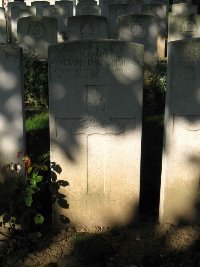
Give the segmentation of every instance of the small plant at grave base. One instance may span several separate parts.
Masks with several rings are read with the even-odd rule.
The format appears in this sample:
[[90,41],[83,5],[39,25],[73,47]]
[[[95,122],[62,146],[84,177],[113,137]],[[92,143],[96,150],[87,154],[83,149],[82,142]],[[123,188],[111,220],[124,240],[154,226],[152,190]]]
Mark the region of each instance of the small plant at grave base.
[[[40,173],[48,170],[48,166],[43,164],[32,164],[30,157],[27,155],[22,158],[22,163],[12,163],[8,164],[8,168],[11,173],[21,173],[24,165],[25,169],[25,176],[20,176],[14,181],[16,184],[15,188],[7,202],[7,209],[5,210],[1,220],[0,225],[8,225],[9,231],[14,234],[17,229],[23,230],[21,232],[25,234],[30,230],[29,228],[31,221],[36,225],[44,223],[44,218],[42,214],[38,212],[39,198],[40,186],[43,181],[43,177]],[[18,156],[20,156],[20,152]]]

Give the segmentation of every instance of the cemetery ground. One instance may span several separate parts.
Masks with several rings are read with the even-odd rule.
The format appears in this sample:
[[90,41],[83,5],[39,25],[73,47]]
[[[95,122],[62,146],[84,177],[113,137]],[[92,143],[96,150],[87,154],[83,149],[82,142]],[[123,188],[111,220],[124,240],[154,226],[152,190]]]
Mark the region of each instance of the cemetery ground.
[[[162,226],[158,224],[158,215],[160,187],[161,158],[162,154],[163,124],[164,106],[166,79],[166,61],[161,61],[156,64],[154,74],[146,72],[144,86],[143,134],[142,139],[141,180],[141,199],[139,208],[140,220],[139,225],[132,225],[122,228],[117,227],[107,228],[100,227],[92,228],[67,228],[67,218],[62,219],[66,226],[61,230],[51,228],[51,202],[52,196],[56,195],[62,207],[67,208],[67,196],[60,196],[55,187],[59,184],[55,175],[53,182],[50,178],[50,170],[42,172],[43,180],[40,185],[40,190],[37,197],[38,203],[37,208],[39,213],[43,214],[45,221],[41,224],[27,222],[28,226],[26,230],[14,229],[6,230],[9,222],[3,221],[0,231],[0,266],[40,266],[87,267],[91,266],[114,267],[152,267],[161,266],[165,267],[190,266],[200,266],[200,227],[183,224],[178,226],[168,224]],[[32,162],[45,164],[49,167],[49,146],[47,78],[47,67],[45,63],[39,65],[35,59],[33,63],[27,62],[27,70],[25,74],[26,127],[27,152]]]

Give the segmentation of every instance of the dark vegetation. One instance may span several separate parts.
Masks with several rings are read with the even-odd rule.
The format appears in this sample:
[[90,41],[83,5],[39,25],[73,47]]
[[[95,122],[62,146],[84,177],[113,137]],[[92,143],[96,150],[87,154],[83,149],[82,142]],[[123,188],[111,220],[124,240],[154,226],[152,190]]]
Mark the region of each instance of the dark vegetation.
[[[51,200],[58,201],[66,208],[67,203],[65,198],[59,197],[58,191],[60,186],[68,186],[58,179],[56,174],[62,171],[54,162],[50,167],[49,148],[48,107],[48,93],[47,66],[45,62],[38,62],[34,56],[26,60],[25,87],[27,154],[32,163],[27,167],[32,169],[28,175],[38,170],[37,175],[44,177],[37,180],[38,191],[31,195],[33,204],[26,220],[22,222],[22,229],[10,221],[15,217],[5,217],[1,224],[1,245],[0,254],[1,266],[58,266],[87,267],[92,266],[113,267],[117,266],[122,267],[153,267],[160,266],[164,267],[191,266],[200,267],[200,236],[198,227],[184,226],[179,228],[172,225],[160,226],[157,223],[159,199],[163,127],[164,106],[166,86],[166,61],[158,61],[153,70],[146,70],[144,82],[143,125],[141,171],[140,223],[138,228],[134,227],[106,229],[100,227],[92,229],[83,228],[79,229],[67,228],[63,231],[51,229]],[[15,194],[11,196],[9,204],[15,200],[16,211],[20,209],[20,213],[15,212],[16,219],[20,219],[28,207],[24,203],[24,194],[19,204],[16,201],[24,190],[20,183]],[[8,216],[10,209],[8,204],[7,211]],[[36,217],[40,213],[42,217]],[[52,174],[53,180],[51,180],[51,170]],[[31,211],[34,205],[34,212]]]

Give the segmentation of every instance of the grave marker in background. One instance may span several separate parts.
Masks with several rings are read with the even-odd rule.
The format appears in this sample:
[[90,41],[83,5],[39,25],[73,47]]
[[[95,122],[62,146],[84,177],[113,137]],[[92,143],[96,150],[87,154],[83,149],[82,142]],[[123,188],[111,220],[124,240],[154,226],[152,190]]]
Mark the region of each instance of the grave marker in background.
[[121,40],[127,41],[131,41],[135,43],[139,43],[144,45],[144,62],[147,66],[153,63],[157,56],[157,47],[158,29],[158,25],[155,16],[147,15],[129,15],[127,16],[120,16],[118,19],[118,39]]
[[87,15],[83,16],[76,16],[68,18],[68,29],[67,31],[68,41],[76,40],[93,39],[104,39],[108,38],[107,21],[108,20],[104,17],[98,16]]
[[168,55],[168,81],[165,114],[165,131],[163,155],[162,166],[161,191],[160,196],[160,222],[173,224],[184,223],[199,221],[199,213],[198,208],[200,200],[198,196],[200,172],[200,83],[200,39],[193,39],[191,40],[183,40],[169,43]]
[[173,15],[169,16],[168,36],[168,41],[173,41],[185,39],[195,38],[199,38],[200,36],[200,15],[195,14],[193,15]]
[[58,32],[57,36],[58,42],[63,42],[67,35],[66,31],[67,31],[68,12],[68,8],[67,1],[65,4],[59,5],[55,4],[57,5],[48,6],[43,8],[43,15],[48,17],[55,18],[57,21],[57,28]]
[[40,59],[45,59],[46,61],[48,54],[48,46],[52,44],[56,44],[57,42],[57,21],[55,18],[45,17],[35,17],[34,16],[30,17],[20,18],[18,24],[18,44],[25,49],[26,49],[31,52],[36,52],[34,53],[38,54]]
[[112,38],[116,38],[117,36],[117,21],[119,16],[133,14],[141,14],[141,5],[123,4],[111,4],[113,5],[109,5],[108,10],[109,10],[108,19],[108,23],[109,37]]
[[48,6],[51,4],[47,1],[34,1],[31,3],[31,7],[32,6],[36,7],[36,16],[43,16],[43,8]]
[[7,21],[4,19],[0,19],[0,43],[2,44],[6,44],[7,42]]
[[51,161],[61,166],[62,172],[57,176],[57,180],[64,180],[69,182],[69,186],[61,188],[60,193],[65,195],[69,204],[68,208],[64,209],[59,207],[59,203],[54,204],[53,218],[54,224],[59,222],[60,215],[69,218],[71,225],[82,226],[98,226],[125,225],[138,219],[138,211],[140,184],[141,129],[142,121],[142,99],[143,77],[143,45],[120,41],[101,40],[97,41],[79,41],[69,42],[49,47],[49,88],[50,110],[50,139]]
[[167,35],[167,23],[168,18],[167,15],[168,9],[167,5],[163,4],[150,4],[148,5],[142,5],[142,14],[147,15],[152,15],[156,16],[157,20],[158,30],[157,51],[157,55],[161,58],[164,58],[165,56],[165,46]]
[[185,3],[179,3],[181,4],[176,4],[172,5],[172,15],[183,15],[196,14],[198,11],[198,7],[199,6]]

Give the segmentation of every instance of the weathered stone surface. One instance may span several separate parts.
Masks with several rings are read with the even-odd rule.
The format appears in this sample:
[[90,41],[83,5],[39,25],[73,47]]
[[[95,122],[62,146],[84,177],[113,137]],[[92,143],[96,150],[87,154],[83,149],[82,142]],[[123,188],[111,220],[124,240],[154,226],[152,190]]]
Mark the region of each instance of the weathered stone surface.
[[68,41],[76,40],[93,39],[104,39],[108,38],[107,23],[107,19],[104,17],[98,16],[87,15],[83,16],[77,16],[68,18],[68,29],[67,31]]
[[57,4],[49,6],[43,8],[43,15],[49,17],[55,18],[57,21],[57,26],[58,32],[57,36],[58,42],[62,42],[66,39],[67,35],[66,30],[67,32],[67,24],[69,11],[68,10],[68,6],[67,2],[65,3],[64,4],[62,0],[62,4]]
[[109,37],[112,38],[116,38],[117,36],[117,21],[119,16],[134,14],[141,14],[141,5],[123,4],[111,4],[113,5],[109,5],[108,10],[109,10],[108,19],[108,25]]
[[157,22],[158,31],[157,48],[157,54],[160,58],[164,58],[165,56],[165,51],[166,51],[165,47],[167,36],[167,23],[168,19],[167,15],[168,11],[168,6],[165,4],[150,4],[148,5],[142,5],[142,14],[147,15],[151,15],[156,16]]
[[147,15],[129,15],[127,16],[120,16],[118,19],[118,39],[126,41],[131,41],[135,43],[139,43],[144,45],[144,62],[147,66],[153,63],[157,56],[157,47],[158,29],[158,25],[155,16]]
[[39,55],[40,60],[41,59],[47,59],[48,53],[48,46],[52,44],[56,44],[57,42],[57,21],[55,18],[45,17],[41,17],[29,16],[31,17],[20,18],[18,22],[18,34],[17,38],[18,40],[18,44],[25,49],[29,51],[34,52]]
[[[0,175],[1,193],[5,194],[5,192],[2,192],[2,188],[10,183],[10,190],[14,183],[13,178],[17,175],[16,171],[15,173],[10,172],[8,166],[10,162],[16,163],[20,161],[17,157],[18,152],[25,153],[25,139],[24,122],[23,99],[23,93],[22,66],[22,52],[20,48],[14,47],[10,45],[0,45],[0,112]],[[0,197],[2,199],[2,194]],[[22,175],[21,173],[18,175]]]
[[56,6],[60,6],[61,8],[64,7],[62,8],[67,8],[68,12],[68,14],[67,12],[68,17],[73,16],[73,1],[70,1],[65,0],[61,1],[56,1],[55,4]]
[[90,4],[92,3],[82,2],[84,3],[79,3],[76,7],[76,15],[101,15],[101,10],[100,5],[99,7],[96,3]]
[[17,29],[18,19],[24,17],[32,16],[36,14],[36,7],[20,6],[15,6],[15,5],[10,8],[11,21],[10,19],[10,33],[9,38],[12,43],[15,43],[17,39]]
[[5,14],[5,9],[4,8],[0,8],[0,19],[6,19]]
[[[50,145],[52,166],[58,163],[56,183],[61,185],[59,190],[63,200],[66,195],[69,206],[65,205],[65,209],[61,208],[65,202],[58,199],[54,205],[54,211],[53,218],[54,224],[59,223],[59,218],[64,219],[69,218],[71,225],[86,226],[102,226],[125,225],[138,219],[138,211],[140,176],[141,128],[142,120],[142,98],[143,76],[143,46],[139,44],[134,44],[127,42],[106,40],[108,41],[77,41],[69,42],[55,46],[49,46],[49,88],[50,110]],[[70,185],[62,188],[62,180],[67,181]],[[51,176],[55,181],[55,175]]]
[[31,3],[31,7],[32,6],[36,7],[36,16],[43,16],[43,8],[48,6],[51,4],[47,1],[34,1]]
[[200,200],[198,196],[200,172],[200,79],[199,75],[200,71],[200,39],[194,39],[192,40],[184,40],[169,43],[168,76],[168,80],[167,95],[165,113],[165,133],[163,154],[161,187],[160,204],[160,223],[166,223],[175,224],[183,222],[192,222],[199,220],[198,216],[199,212],[197,209]]
[[195,38],[199,38],[200,36],[200,15],[194,14],[192,15],[172,15],[169,17],[168,36],[168,41],[173,41],[185,39]]
[[178,4],[173,4],[172,7],[172,14],[175,15],[183,15],[196,14],[198,11],[198,6],[196,5],[189,4],[185,3],[182,3]]
[[0,43],[2,44],[6,44],[7,42],[7,21],[4,19],[0,19]]

